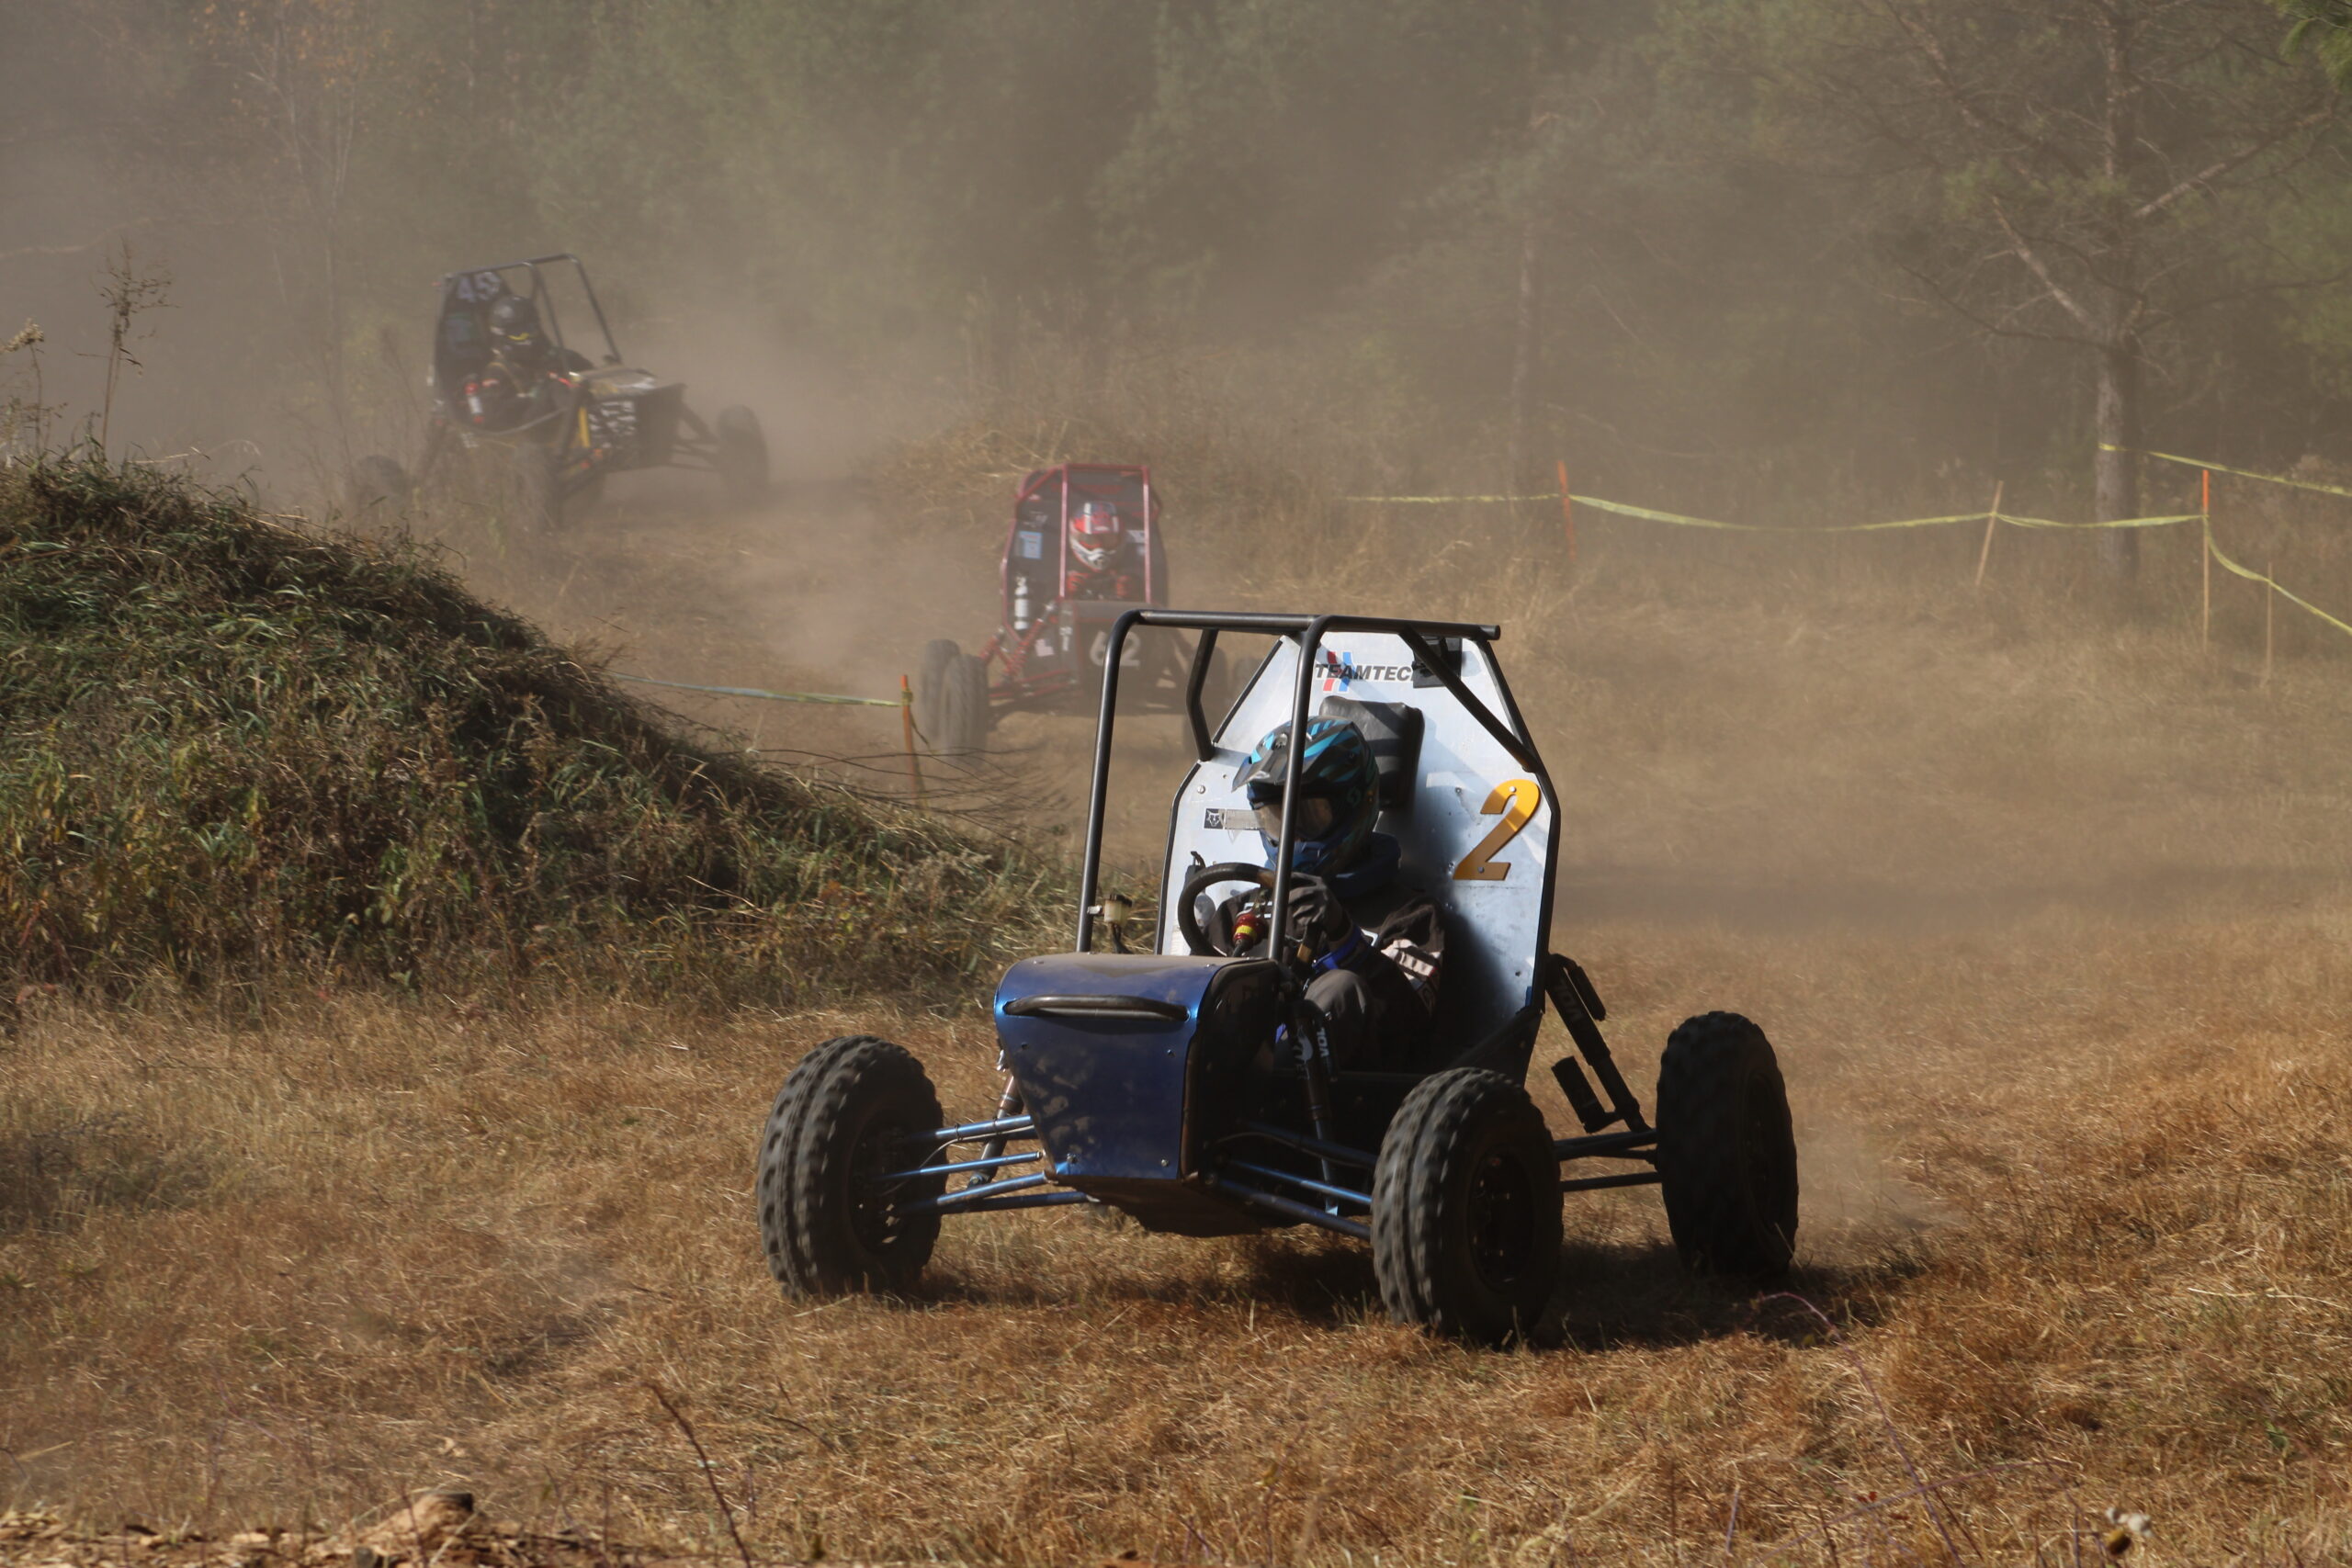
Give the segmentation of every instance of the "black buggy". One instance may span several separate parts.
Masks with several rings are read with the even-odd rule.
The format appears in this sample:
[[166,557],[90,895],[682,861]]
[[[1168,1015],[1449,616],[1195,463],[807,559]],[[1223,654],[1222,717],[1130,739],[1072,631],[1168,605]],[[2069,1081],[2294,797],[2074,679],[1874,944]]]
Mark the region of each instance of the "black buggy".
[[[429,379],[432,401],[424,448],[413,476],[387,456],[362,458],[354,476],[355,506],[401,501],[466,462],[511,515],[529,528],[550,529],[596,493],[606,473],[672,466],[715,472],[730,502],[746,504],[763,497],[768,486],[768,456],[759,423],[748,409],[730,405],[707,424],[686,405],[684,386],[626,366],[583,264],[567,253],[449,273],[441,279]],[[604,353],[594,361],[565,336],[560,294],[593,319]]]
[[[1395,1319],[1489,1344],[1522,1337],[1541,1324],[1560,1263],[1563,1192],[1657,1184],[1677,1249],[1695,1268],[1767,1277],[1790,1263],[1798,1216],[1796,1152],[1780,1066],[1761,1029],[1736,1013],[1702,1012],[1670,1033],[1650,1121],[1614,1063],[1600,1028],[1607,1014],[1584,970],[1549,945],[1559,820],[1552,784],[1494,658],[1495,626],[1385,619],[1128,609],[1112,628],[1102,686],[1074,951],[1017,962],[998,985],[994,1012],[1005,1089],[991,1116],[951,1122],[919,1062],[896,1044],[862,1035],[820,1044],[791,1071],[768,1116],[758,1155],[756,1201],[770,1269],[788,1295],[914,1290],[945,1216],[1062,1204],[1108,1204],[1154,1230],[1208,1236],[1306,1224],[1369,1242],[1384,1303]],[[1380,829],[1402,844],[1402,874],[1439,904],[1449,937],[1431,1048],[1406,1071],[1339,1068],[1303,993],[1310,968],[1302,956],[1219,957],[1202,931],[1217,889],[1260,887],[1268,953],[1294,955],[1284,933],[1302,751],[1292,747],[1273,868],[1238,778],[1253,741],[1275,725],[1325,715],[1351,719],[1367,737],[1379,771]],[[1102,835],[1123,644],[1140,627],[1196,633],[1183,696],[1197,761],[1178,784],[1153,929],[1130,933],[1125,902],[1100,898]],[[1581,1126],[1555,1139],[1522,1085],[1546,1006],[1557,1011],[1576,1049],[1551,1068]],[[1201,699],[1219,634],[1270,634],[1276,642],[1238,700],[1213,728]]]

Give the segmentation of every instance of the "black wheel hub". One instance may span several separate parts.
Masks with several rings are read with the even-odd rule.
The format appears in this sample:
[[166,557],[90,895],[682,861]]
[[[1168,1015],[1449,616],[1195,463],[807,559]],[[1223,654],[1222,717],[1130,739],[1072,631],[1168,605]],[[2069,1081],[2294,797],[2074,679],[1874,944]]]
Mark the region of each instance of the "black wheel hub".
[[909,1181],[883,1182],[878,1178],[910,1164],[919,1151],[910,1147],[911,1132],[893,1120],[876,1119],[862,1130],[849,1162],[850,1227],[860,1247],[874,1256],[886,1253],[903,1233],[906,1218],[900,1207]]
[[1492,1151],[1480,1160],[1468,1190],[1465,1218],[1471,1258],[1485,1284],[1498,1291],[1509,1290],[1524,1277],[1532,1264],[1534,1200],[1525,1170],[1499,1151]]

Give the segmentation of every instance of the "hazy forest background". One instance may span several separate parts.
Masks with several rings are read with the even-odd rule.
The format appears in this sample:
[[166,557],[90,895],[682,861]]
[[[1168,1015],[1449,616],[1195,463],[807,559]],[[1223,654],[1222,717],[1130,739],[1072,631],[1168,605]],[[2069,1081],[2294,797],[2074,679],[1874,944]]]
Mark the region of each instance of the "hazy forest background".
[[2002,481],[2015,504],[2117,517],[2153,505],[2120,458],[2093,478],[2099,436],[2274,468],[2352,450],[2352,164],[2318,51],[2288,51],[2289,18],[2257,0],[17,0],[0,67],[0,300],[49,326],[48,395],[94,406],[90,277],[122,244],[174,277],[116,428],[150,453],[203,447],[221,467],[298,491],[414,431],[431,280],[451,266],[565,248],[593,260],[633,357],[693,345],[674,373],[765,391],[788,461],[837,466],[869,444],[1017,402],[1034,419],[1175,405],[1189,376],[1215,375],[1220,417],[1295,473],[1346,490],[1547,488],[1562,458],[1581,490],[1683,509],[1789,520],[1974,503]]

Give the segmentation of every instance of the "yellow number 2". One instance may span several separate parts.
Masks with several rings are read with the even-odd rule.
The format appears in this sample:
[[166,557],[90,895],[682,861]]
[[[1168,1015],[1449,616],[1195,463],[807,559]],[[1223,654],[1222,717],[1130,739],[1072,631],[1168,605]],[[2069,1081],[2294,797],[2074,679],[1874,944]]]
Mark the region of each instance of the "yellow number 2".
[[1453,879],[1469,881],[1503,881],[1511,870],[1510,863],[1496,863],[1493,859],[1532,818],[1541,802],[1540,789],[1533,780],[1515,777],[1498,784],[1481,808],[1481,816],[1501,815],[1501,821],[1459,863],[1453,874]]

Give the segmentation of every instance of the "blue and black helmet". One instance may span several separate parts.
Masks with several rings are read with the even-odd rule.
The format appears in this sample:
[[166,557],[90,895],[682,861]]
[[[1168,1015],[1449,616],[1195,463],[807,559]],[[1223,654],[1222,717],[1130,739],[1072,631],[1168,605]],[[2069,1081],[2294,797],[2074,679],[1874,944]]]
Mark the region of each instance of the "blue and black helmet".
[[[1329,717],[1310,718],[1300,773],[1300,795],[1295,822],[1294,869],[1319,874],[1343,870],[1355,862],[1371,837],[1378,813],[1376,762],[1363,733],[1353,722]],[[1267,733],[1250,755],[1238,782],[1256,815],[1270,863],[1278,843],[1291,729],[1286,722]]]

